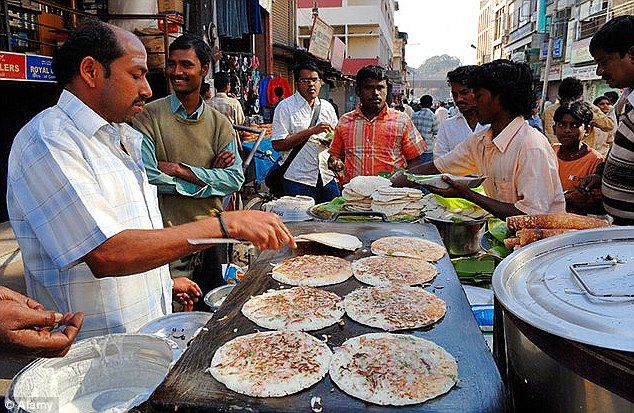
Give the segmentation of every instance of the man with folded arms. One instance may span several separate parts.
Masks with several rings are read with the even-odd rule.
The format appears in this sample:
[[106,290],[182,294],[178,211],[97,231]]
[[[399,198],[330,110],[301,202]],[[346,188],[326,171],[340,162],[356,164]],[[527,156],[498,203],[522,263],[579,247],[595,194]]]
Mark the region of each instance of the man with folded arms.
[[[556,156],[546,137],[526,123],[525,118],[530,115],[534,95],[532,87],[532,77],[528,66],[506,60],[497,60],[480,66],[471,76],[467,84],[474,90],[478,120],[483,123],[489,123],[490,127],[472,135],[447,154],[431,162],[409,169],[413,174],[431,174],[446,173],[465,176],[471,174],[485,175],[484,188],[488,196],[478,194],[462,184],[454,182],[448,177],[443,178],[450,186],[448,190],[432,189],[436,193],[446,197],[456,197],[468,199],[501,219],[514,215],[551,213],[565,210],[565,201],[558,173]],[[415,186],[402,175],[398,174],[392,178],[394,186]]]
[[343,175],[341,183],[345,184],[355,176],[366,175],[376,175],[380,172],[391,172],[420,163],[419,159],[428,147],[410,118],[405,113],[389,108],[386,102],[388,85],[388,80],[385,68],[372,65],[361,68],[356,76],[356,91],[361,104],[353,111],[342,116],[335,130],[330,150],[329,168]]
[[147,81],[146,51],[139,39],[130,32],[101,22],[89,20],[72,33],[53,59],[53,70],[63,91],[56,105],[43,111],[22,128],[14,140],[9,158],[7,201],[10,220],[22,253],[28,294],[45,307],[59,313],[84,312],[84,322],[78,338],[114,333],[134,332],[151,320],[170,313],[173,293],[184,305],[199,297],[199,287],[186,279],[180,283],[173,283],[165,264],[205,248],[188,244],[188,238],[231,237],[252,241],[259,248],[279,248],[294,241],[288,230],[275,215],[258,211],[234,212],[164,229],[154,187],[149,184],[141,156],[142,135],[127,124],[144,106],[144,101],[153,95]]

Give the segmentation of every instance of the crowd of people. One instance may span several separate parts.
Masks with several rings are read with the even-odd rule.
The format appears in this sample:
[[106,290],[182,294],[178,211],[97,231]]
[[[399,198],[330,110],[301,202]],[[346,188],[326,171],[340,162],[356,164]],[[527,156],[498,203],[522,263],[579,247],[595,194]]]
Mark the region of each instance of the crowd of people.
[[[29,298],[0,286],[0,342],[10,350],[44,356],[63,356],[74,339],[136,330],[149,321],[172,311],[172,300],[191,310],[205,291],[223,281],[203,273],[218,266],[218,250],[203,251],[206,247],[187,243],[188,238],[234,238],[249,241],[262,250],[295,244],[291,233],[276,215],[259,211],[223,212],[222,198],[239,189],[244,181],[237,137],[231,125],[244,119],[221,74],[216,76],[217,96],[205,102],[203,80],[210,70],[210,49],[199,36],[183,35],[170,44],[167,71],[173,94],[146,104],[152,93],[146,78],[146,50],[133,33],[90,19],[72,33],[53,59],[53,70],[63,91],[57,104],[34,117],[15,137],[9,160],[7,202],[11,223],[22,252]],[[366,66],[356,74],[357,108],[339,117],[330,101],[320,98],[321,74],[314,62],[300,62],[294,69],[296,92],[276,105],[272,121],[272,144],[282,155],[267,180],[282,194],[311,196],[319,203],[339,196],[341,186],[356,176],[391,172],[394,186],[412,186],[401,171],[422,174],[485,175],[485,196],[445,177],[450,189],[434,191],[444,196],[466,198],[499,217],[569,210],[609,214],[617,225],[634,224],[634,96],[634,16],[621,16],[606,23],[591,40],[590,50],[598,66],[597,72],[613,89],[622,89],[615,103],[613,94],[597,98],[593,104],[584,101],[582,84],[576,79],[564,79],[559,89],[559,101],[547,108],[537,123],[533,78],[527,65],[506,60],[456,68],[447,75],[456,110],[452,117],[444,106],[433,111],[433,97],[421,96],[416,111],[408,105],[399,111],[388,104],[389,81],[384,67]],[[195,262],[200,276],[172,279],[167,265],[183,259]]]

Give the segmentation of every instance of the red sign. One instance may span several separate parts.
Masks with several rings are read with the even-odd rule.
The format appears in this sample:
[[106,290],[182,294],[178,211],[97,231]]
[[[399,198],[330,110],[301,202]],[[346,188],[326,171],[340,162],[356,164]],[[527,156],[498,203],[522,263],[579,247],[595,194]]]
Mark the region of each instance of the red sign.
[[297,8],[313,8],[316,1],[318,9],[319,8],[338,7],[342,7],[343,0],[297,0]]
[[22,54],[4,52],[0,52],[0,79],[7,79],[26,80],[26,56]]

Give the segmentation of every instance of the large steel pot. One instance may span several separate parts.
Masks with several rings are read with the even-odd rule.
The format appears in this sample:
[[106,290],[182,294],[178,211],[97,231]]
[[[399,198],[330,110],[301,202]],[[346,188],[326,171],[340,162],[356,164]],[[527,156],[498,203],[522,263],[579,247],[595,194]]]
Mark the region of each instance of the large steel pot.
[[606,229],[600,229],[574,232],[536,242],[513,253],[498,266],[492,279],[496,300],[494,336],[494,354],[503,378],[507,384],[515,410],[521,412],[634,412],[634,304],[634,286],[632,279],[634,272],[634,227],[614,227]]
[[486,220],[477,220],[457,222],[442,220],[430,217],[425,217],[425,220],[436,226],[450,255],[455,256],[472,255],[480,250],[480,240],[486,229]]

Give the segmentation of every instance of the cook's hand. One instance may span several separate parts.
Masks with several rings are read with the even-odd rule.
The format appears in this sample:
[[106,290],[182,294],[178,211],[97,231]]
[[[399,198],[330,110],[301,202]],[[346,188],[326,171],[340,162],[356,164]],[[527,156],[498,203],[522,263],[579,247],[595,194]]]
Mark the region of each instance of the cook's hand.
[[293,236],[278,216],[272,213],[261,211],[250,211],[239,211],[225,212],[222,216],[225,222],[230,236],[240,239],[246,240],[252,243],[261,250],[268,249],[278,249],[287,244],[296,249],[296,245]]
[[312,135],[319,134],[325,132],[330,132],[334,130],[331,124],[330,124],[326,122],[322,122],[317,124],[311,128],[310,129]]
[[470,189],[465,185],[454,181],[448,176],[442,176],[443,181],[450,185],[448,189],[442,189],[434,187],[427,187],[430,192],[440,195],[447,198],[465,198],[465,194],[467,194]]
[[395,173],[391,176],[390,181],[392,182],[392,186],[397,187],[412,187],[419,186],[414,182],[409,180],[405,175],[404,171],[400,170]]
[[176,301],[183,306],[183,311],[192,311],[194,305],[202,295],[202,291],[196,283],[185,277],[178,277],[173,280],[173,296]]
[[226,168],[232,166],[235,162],[235,156],[233,152],[229,151],[224,151],[217,155],[212,164],[212,168]]
[[[45,357],[61,357],[66,354],[77,335],[83,322],[83,312],[62,314],[41,309],[34,309],[11,300],[0,300],[0,341],[2,347],[18,354]],[[56,325],[65,326],[64,331],[50,331]]]
[[160,171],[166,174],[171,176],[178,177],[179,175],[180,169],[183,167],[179,164],[174,162],[160,161],[158,161],[157,166]]
[[602,179],[601,175],[596,174],[592,174],[583,178],[578,188],[579,192],[587,195],[592,194],[593,190],[600,188]]

